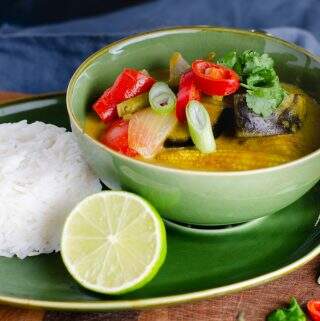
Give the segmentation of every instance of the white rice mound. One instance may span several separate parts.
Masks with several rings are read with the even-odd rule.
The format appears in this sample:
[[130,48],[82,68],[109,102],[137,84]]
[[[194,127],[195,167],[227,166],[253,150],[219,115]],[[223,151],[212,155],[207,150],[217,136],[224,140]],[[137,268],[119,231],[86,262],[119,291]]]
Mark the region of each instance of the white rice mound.
[[97,192],[101,190],[101,185],[97,177],[93,174],[82,156],[79,148],[72,133],[68,132],[63,128],[40,122],[29,124],[25,120],[17,123],[0,124],[0,256],[11,257],[15,255],[22,259],[26,257],[60,250],[60,236],[65,219],[75,205],[87,196]]

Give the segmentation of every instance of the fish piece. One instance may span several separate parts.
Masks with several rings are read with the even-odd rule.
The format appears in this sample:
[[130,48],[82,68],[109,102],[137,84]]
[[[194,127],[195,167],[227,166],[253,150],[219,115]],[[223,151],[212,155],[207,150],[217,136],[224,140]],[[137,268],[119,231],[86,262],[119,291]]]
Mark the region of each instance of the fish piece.
[[255,113],[247,107],[245,94],[238,94],[234,96],[235,123],[236,127],[236,137],[245,137],[268,136],[293,133],[300,129],[306,114],[306,103],[303,95],[297,94],[291,94],[286,97],[277,109],[277,110],[267,117],[263,117]]

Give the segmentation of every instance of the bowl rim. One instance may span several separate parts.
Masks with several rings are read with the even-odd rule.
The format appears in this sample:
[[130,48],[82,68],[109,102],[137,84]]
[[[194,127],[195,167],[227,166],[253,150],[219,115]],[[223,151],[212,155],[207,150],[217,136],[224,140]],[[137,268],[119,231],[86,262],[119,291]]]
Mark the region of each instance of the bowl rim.
[[231,33],[255,36],[274,41],[301,53],[314,60],[320,64],[320,57],[316,56],[305,49],[295,44],[261,31],[253,29],[248,30],[244,29],[224,27],[220,27],[205,25],[193,25],[189,26],[181,26],[155,29],[150,31],[142,32],[134,34],[111,43],[103,47],[86,58],[78,67],[72,76],[67,87],[66,98],[67,111],[71,122],[74,124],[84,137],[94,144],[116,157],[140,167],[145,167],[159,171],[184,175],[205,176],[242,176],[262,174],[272,172],[276,172],[285,169],[293,169],[301,164],[314,159],[320,156],[320,148],[304,156],[292,161],[280,165],[264,168],[240,171],[211,171],[174,168],[141,161],[122,154],[111,149],[101,143],[86,133],[80,124],[75,115],[71,106],[71,99],[73,95],[75,85],[79,78],[87,68],[101,56],[107,52],[120,50],[128,45],[148,39],[170,34],[207,31],[216,32],[231,32]]

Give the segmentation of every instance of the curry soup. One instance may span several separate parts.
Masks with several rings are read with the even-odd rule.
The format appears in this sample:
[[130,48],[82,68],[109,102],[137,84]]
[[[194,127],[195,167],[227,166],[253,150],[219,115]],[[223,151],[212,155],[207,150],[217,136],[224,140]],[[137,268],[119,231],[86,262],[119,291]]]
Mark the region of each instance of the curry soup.
[[[191,146],[183,147],[174,146],[174,142],[170,147],[164,147],[153,159],[145,159],[140,156],[136,156],[137,159],[151,163],[175,168],[186,169],[212,171],[232,171],[249,170],[269,167],[278,165],[295,160],[312,152],[320,147],[320,107],[318,103],[299,88],[289,84],[282,84],[288,93],[293,94],[298,94],[303,96],[306,110],[306,115],[302,126],[296,133],[270,136],[252,137],[236,137],[228,131],[232,124],[225,124],[226,131],[222,130],[220,134],[216,139],[217,151],[209,154],[203,154],[194,147]],[[218,122],[215,118],[224,109],[229,109],[228,102],[223,102],[222,98],[204,96],[201,101],[206,108],[213,122]],[[87,114],[85,126],[85,132],[95,139],[99,139],[106,126],[93,111]],[[186,125],[182,126],[178,123],[175,132],[176,136],[183,138],[185,133]],[[234,122],[231,116],[226,122]]]

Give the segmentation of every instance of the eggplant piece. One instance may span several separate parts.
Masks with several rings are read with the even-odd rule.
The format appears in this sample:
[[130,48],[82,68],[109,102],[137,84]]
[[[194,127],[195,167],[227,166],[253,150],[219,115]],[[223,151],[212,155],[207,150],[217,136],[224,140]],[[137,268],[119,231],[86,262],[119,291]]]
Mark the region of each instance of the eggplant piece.
[[183,147],[181,148],[189,147],[193,147],[194,145],[194,144],[191,138],[187,138],[189,139],[184,141],[174,140],[167,140],[164,142],[164,146],[167,150],[167,148],[171,149],[174,148],[178,148]]
[[301,128],[306,115],[307,107],[305,99],[303,95],[296,94],[292,94],[287,96],[276,111],[275,114],[278,115],[278,124],[280,124],[291,132],[295,132]]
[[167,138],[164,145],[166,147],[175,147],[192,146],[192,143],[187,124],[178,122],[172,131]]
[[234,95],[230,95],[228,96],[224,96],[222,102],[223,109],[216,123],[213,128],[214,137],[216,138],[220,136],[222,134],[225,136],[230,137],[234,137],[235,135],[235,131],[234,110]]
[[216,126],[215,125],[220,117],[224,107],[223,102],[223,97],[219,96],[209,96],[203,95],[201,101],[202,104],[206,109],[209,115],[212,126]]
[[284,98],[283,102],[279,106],[276,111],[269,116],[265,118],[255,113],[247,107],[245,94],[238,94],[234,96],[234,109],[235,117],[236,137],[246,137],[269,136],[293,133],[302,127],[306,112],[306,103],[303,95],[297,94],[291,94]]
[[220,136],[223,133],[224,136],[230,137],[234,137],[235,135],[234,108],[225,107],[224,108],[217,122],[213,128],[214,137],[216,138]]

